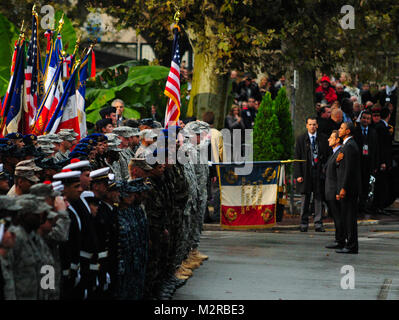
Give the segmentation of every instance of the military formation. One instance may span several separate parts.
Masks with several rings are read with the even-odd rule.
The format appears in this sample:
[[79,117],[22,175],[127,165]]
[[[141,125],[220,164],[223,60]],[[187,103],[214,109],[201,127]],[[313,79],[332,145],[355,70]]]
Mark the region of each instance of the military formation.
[[[0,300],[169,300],[177,288],[183,285],[193,273],[208,257],[198,251],[204,216],[207,204],[207,184],[209,180],[209,168],[206,160],[209,141],[209,125],[201,121],[192,121],[181,127],[162,128],[160,124],[150,119],[125,120],[122,126],[116,127],[109,133],[93,133],[81,139],[73,130],[63,129],[59,133],[40,136],[12,133],[0,140]],[[172,153],[183,155],[188,161],[173,161]]]

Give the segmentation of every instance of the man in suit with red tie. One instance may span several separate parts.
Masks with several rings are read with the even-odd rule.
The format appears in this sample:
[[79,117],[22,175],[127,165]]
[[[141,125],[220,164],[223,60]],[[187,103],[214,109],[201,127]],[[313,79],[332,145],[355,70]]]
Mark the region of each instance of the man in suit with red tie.
[[336,159],[337,167],[337,184],[339,192],[337,195],[337,200],[339,200],[341,207],[341,212],[344,220],[346,243],[344,248],[336,250],[337,253],[345,253],[358,254],[358,235],[357,228],[358,200],[361,189],[361,175],[359,163],[360,163],[360,151],[353,137],[355,130],[353,123],[342,123],[339,131],[339,136],[343,141],[343,146],[339,152]]
[[301,217],[300,232],[307,232],[308,228],[308,223],[310,212],[310,204],[312,192],[315,204],[315,214],[314,223],[316,232],[325,232],[322,221],[322,202],[324,190],[324,183],[323,168],[328,158],[328,152],[327,137],[317,132],[318,125],[316,117],[309,117],[306,121],[307,132],[299,136],[296,142],[295,153],[295,159],[306,160],[306,162],[298,162],[294,163],[294,176],[297,181],[296,187],[298,192],[302,194],[301,203]]

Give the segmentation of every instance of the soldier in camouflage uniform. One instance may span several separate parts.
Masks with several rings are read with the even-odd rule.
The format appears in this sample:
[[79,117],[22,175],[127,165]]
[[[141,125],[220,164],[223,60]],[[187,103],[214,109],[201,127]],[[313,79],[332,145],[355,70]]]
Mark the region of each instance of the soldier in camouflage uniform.
[[136,136],[138,135],[137,128],[133,128],[126,126],[121,126],[114,129],[113,133],[117,134],[119,139],[123,142],[118,146],[122,150],[119,161],[121,170],[120,175],[123,180],[127,180],[129,176],[128,167],[129,162],[132,157],[132,149],[135,148],[134,143],[137,139]]
[[[40,184],[33,185],[30,189],[30,194],[33,194],[43,199],[46,203],[52,207],[52,211],[49,211],[47,218],[46,224],[41,226],[42,229],[48,227],[51,222],[51,226],[50,230],[44,230],[41,235],[46,245],[50,251],[53,260],[53,264],[55,271],[55,290],[49,295],[49,299],[59,299],[60,297],[61,271],[60,244],[66,242],[68,238],[70,223],[69,213],[66,210],[66,204],[62,197],[60,197],[61,193],[53,190],[53,184],[38,183]],[[40,240],[40,246],[44,253],[48,255],[47,249]]]
[[185,130],[194,132],[197,137],[197,143],[196,147],[197,151],[197,162],[194,167],[197,178],[199,191],[198,198],[198,207],[199,209],[196,216],[194,216],[193,231],[193,248],[189,256],[189,260],[196,262],[200,262],[207,259],[208,257],[199,253],[198,248],[201,234],[203,226],[203,222],[206,210],[208,194],[207,193],[207,185],[209,182],[208,150],[208,148],[210,141],[208,137],[209,130],[209,126],[207,123],[200,121],[194,121],[196,122],[191,122],[186,125]]
[[110,167],[110,171],[115,175],[115,181],[119,181],[123,180],[122,177],[120,161],[121,157],[121,153],[122,149],[119,148],[121,141],[116,134],[112,133],[108,133],[110,134],[106,134],[106,135],[108,139],[108,150],[107,155],[105,161],[106,166]]
[[14,276],[11,263],[13,259],[11,250],[15,244],[15,237],[9,230],[12,218],[18,210],[22,209],[22,207],[16,204],[16,199],[2,195],[0,198],[0,300],[16,300]]
[[59,150],[55,155],[55,160],[60,161],[68,159],[68,158],[70,151],[76,140],[76,136],[73,134],[66,131],[60,131],[58,134],[59,138],[63,140],[60,145],[60,149]]
[[43,215],[49,206],[43,203],[39,205],[37,198],[32,195],[22,195],[15,201],[23,208],[18,212],[20,225],[15,225],[9,228],[16,236],[16,240],[15,245],[12,250],[12,254],[13,258],[11,264],[14,275],[16,300],[37,300],[39,296],[41,273],[40,275],[41,261],[40,251],[35,243],[36,233],[43,221]]
[[154,148],[149,148],[152,144],[156,142],[157,134],[153,129],[145,129],[141,131],[140,132],[140,146],[137,150],[135,154],[135,158],[145,158],[147,154],[148,154],[153,151],[154,151]]

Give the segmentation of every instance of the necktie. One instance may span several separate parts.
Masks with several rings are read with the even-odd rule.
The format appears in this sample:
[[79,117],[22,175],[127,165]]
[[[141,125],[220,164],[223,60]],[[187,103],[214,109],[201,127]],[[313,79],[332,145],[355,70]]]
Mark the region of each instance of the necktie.
[[363,128],[363,135],[366,136],[367,135],[366,132],[366,128]]
[[312,150],[314,153],[315,147],[315,137],[313,136],[311,138]]

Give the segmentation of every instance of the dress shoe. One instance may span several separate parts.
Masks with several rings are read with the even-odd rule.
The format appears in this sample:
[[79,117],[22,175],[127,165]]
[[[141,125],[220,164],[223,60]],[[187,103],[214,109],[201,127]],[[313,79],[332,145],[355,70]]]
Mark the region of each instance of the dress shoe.
[[336,253],[354,254],[358,254],[358,250],[349,249],[347,248],[341,248],[343,249],[336,250]]
[[325,232],[325,230],[323,226],[315,228],[315,232]]
[[301,225],[300,230],[300,232],[307,232],[308,230],[308,228],[306,227],[302,227]]
[[344,246],[339,244],[336,242],[329,244],[325,246],[325,248],[330,249],[343,249],[344,247]]

